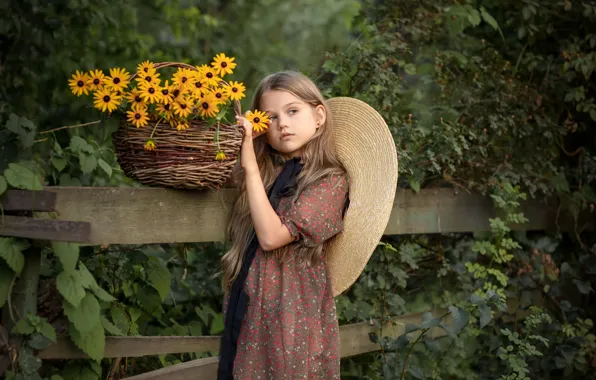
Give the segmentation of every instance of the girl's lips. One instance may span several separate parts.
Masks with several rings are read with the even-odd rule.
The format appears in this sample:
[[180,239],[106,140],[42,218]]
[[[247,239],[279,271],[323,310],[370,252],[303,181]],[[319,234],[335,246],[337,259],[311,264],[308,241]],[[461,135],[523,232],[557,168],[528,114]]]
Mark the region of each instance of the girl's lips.
[[283,140],[289,137],[293,136],[294,135],[289,133],[286,133],[282,134],[280,139]]

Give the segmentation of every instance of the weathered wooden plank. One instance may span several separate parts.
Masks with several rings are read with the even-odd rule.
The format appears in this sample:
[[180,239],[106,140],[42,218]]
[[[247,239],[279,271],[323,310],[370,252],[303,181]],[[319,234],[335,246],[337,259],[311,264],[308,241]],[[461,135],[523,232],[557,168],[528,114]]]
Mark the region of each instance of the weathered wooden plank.
[[8,190],[1,199],[0,202],[4,211],[42,211],[49,212],[55,210],[56,197],[56,193],[47,191],[37,191],[15,190]]
[[[150,380],[166,378],[169,380],[204,380],[216,378],[218,359],[217,357],[199,359],[171,366],[139,375],[128,377],[129,380]],[[369,335],[371,333],[379,334],[379,329],[366,323],[357,323],[355,324],[340,326],[340,340],[341,344],[340,355],[342,358],[380,350],[380,345],[371,341]],[[396,318],[395,324],[387,324],[382,331],[384,336],[396,338],[404,333],[406,324],[421,324],[421,313],[415,313]],[[434,327],[427,334],[435,338],[447,335],[442,328]],[[414,332],[411,337],[416,337],[421,332]]]
[[[219,191],[188,191],[159,188],[104,188],[50,187],[45,189],[57,193],[56,211],[60,220],[92,222],[90,242],[94,244],[132,244],[178,242],[198,242],[221,241],[225,239],[226,228],[237,193],[235,189],[223,189]],[[423,190],[417,194],[409,190],[400,189],[397,193],[392,213],[385,233],[389,235],[398,234],[469,232],[489,230],[488,218],[496,215],[490,200],[482,195],[462,193],[456,194],[453,189],[437,189]],[[524,208],[531,222],[517,228],[528,230],[542,230],[554,224],[554,214],[551,209],[538,202],[529,202]]]
[[0,236],[10,236],[34,239],[64,241],[86,243],[90,242],[91,223],[87,222],[56,220],[46,220],[27,217],[4,215],[2,221],[0,221]]
[[[104,353],[104,357],[108,358],[121,357],[137,357],[151,355],[159,355],[173,353],[198,352],[218,351],[220,343],[221,337],[216,336],[128,336],[122,337],[114,336],[106,337]],[[37,354],[42,359],[72,359],[87,358],[88,356],[72,343],[71,338],[67,335],[59,335],[56,342]]]

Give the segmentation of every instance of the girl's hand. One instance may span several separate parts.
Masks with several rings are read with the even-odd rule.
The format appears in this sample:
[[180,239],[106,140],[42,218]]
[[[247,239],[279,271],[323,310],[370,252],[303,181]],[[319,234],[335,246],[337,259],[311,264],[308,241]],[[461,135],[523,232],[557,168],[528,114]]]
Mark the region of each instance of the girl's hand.
[[244,129],[244,135],[241,148],[240,158],[240,162],[241,166],[244,170],[245,174],[252,173],[259,173],[258,166],[255,155],[254,151],[253,140],[253,128],[251,122],[243,116],[237,116],[236,117],[237,121],[237,125],[242,125]]
[[252,139],[266,133],[266,131],[256,132],[253,131],[253,127],[251,122],[245,117],[249,112],[247,110],[243,116],[236,115],[237,125],[242,125],[244,129],[244,139]]

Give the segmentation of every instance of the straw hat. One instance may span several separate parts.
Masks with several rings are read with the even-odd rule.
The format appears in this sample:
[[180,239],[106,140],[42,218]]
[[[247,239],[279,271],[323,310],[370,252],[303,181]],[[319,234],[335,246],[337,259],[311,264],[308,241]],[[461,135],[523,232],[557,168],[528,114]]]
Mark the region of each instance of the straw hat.
[[334,296],[339,295],[351,286],[359,277],[385,231],[392,209],[397,186],[398,164],[395,143],[386,123],[378,112],[367,104],[357,99],[345,97],[338,97],[327,100],[326,105],[334,121],[335,147],[339,158],[348,173],[350,205],[344,216],[344,230],[330,241],[327,252],[329,272]]

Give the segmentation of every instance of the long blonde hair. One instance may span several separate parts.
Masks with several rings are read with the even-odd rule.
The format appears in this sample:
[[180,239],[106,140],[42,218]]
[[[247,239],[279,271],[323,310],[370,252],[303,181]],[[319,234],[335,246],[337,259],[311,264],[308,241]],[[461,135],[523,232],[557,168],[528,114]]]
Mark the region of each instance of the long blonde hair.
[[[327,111],[326,120],[309,141],[305,144],[301,158],[304,165],[300,173],[297,177],[297,187],[293,198],[296,199],[304,189],[317,180],[328,175],[337,174],[343,175],[345,172],[336,155],[333,145],[332,115]],[[225,291],[229,289],[240,271],[245,250],[253,237],[254,233],[245,185],[241,167],[237,165],[234,175],[236,182],[239,186],[241,193],[234,206],[228,232],[232,242],[231,249],[221,258],[223,273],[223,287]],[[308,78],[299,72],[291,71],[283,71],[266,76],[258,86],[252,101],[252,109],[260,109],[260,101],[263,94],[271,90],[277,90],[286,91],[314,107],[321,105],[325,106],[324,98],[315,84]],[[279,168],[284,161],[282,157],[267,143],[265,134],[254,139],[254,148],[259,169],[266,190],[269,190],[276,178]],[[316,247],[306,247],[299,242],[297,248],[296,257],[304,258],[304,265],[314,265],[321,257],[325,245],[320,245]],[[288,247],[286,246],[269,253],[284,259]]]

